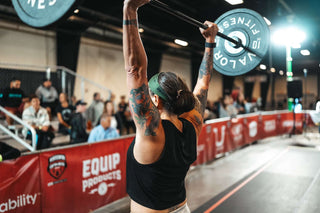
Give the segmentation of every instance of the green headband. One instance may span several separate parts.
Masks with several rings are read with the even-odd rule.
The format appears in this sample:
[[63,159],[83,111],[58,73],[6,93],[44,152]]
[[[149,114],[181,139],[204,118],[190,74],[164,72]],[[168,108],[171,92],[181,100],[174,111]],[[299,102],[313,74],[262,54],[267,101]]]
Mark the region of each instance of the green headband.
[[165,92],[160,86],[158,80],[158,76],[159,78],[160,73],[159,73],[155,75],[149,80],[149,87],[152,92],[162,98],[163,100],[168,101],[168,98]]

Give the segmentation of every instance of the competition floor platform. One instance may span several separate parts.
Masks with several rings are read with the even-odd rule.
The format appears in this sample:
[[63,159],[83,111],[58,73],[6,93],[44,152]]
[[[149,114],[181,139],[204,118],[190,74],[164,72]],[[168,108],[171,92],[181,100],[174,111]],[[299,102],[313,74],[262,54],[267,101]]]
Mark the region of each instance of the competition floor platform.
[[[300,135],[289,137],[290,136],[273,137],[259,141],[255,144],[240,149],[205,165],[195,167],[189,171],[186,181],[188,204],[192,212],[197,213],[203,212],[244,213],[320,213],[320,134],[315,131]],[[129,212],[129,200],[127,196],[126,198],[94,211],[96,213],[108,212],[117,213],[125,213]]]

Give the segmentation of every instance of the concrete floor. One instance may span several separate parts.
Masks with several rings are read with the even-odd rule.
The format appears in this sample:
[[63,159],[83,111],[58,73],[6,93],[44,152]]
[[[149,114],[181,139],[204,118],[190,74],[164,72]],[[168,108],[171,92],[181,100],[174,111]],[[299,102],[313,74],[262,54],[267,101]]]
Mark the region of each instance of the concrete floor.
[[[320,169],[320,135],[314,130],[303,135],[293,136],[290,139],[288,136],[274,137],[260,141],[256,144],[245,147],[207,164],[193,168],[189,172],[186,179],[186,183],[188,204],[192,212],[203,212],[214,203],[210,203],[220,198],[229,191],[237,187],[245,179],[272,161],[272,166],[266,168],[265,172],[255,178],[240,190],[242,198],[248,197],[249,200],[237,199],[235,203],[231,201],[238,196],[232,196],[223,203],[228,207],[222,206],[211,212],[269,212],[273,213],[278,212],[320,212],[320,207],[318,203],[319,196],[311,196],[319,194],[320,180],[318,172]],[[128,197],[94,211],[96,213],[108,212],[109,213],[125,213],[129,212],[129,199]],[[292,195],[301,205],[298,206],[291,203],[291,208],[284,210],[288,204],[285,201]],[[287,180],[302,187],[296,187],[298,192],[289,187],[283,187]],[[316,162],[308,170],[303,169],[308,161],[312,161],[314,158]],[[254,202],[258,205],[249,204],[256,197],[258,201],[264,199],[264,203]],[[280,195],[279,202],[284,202],[283,205],[277,205],[275,195]],[[275,162],[274,159],[280,156],[285,158]],[[294,178],[302,176],[306,179],[293,180]],[[291,150],[283,156],[282,155],[287,149]],[[264,211],[259,210],[255,208],[262,208]],[[273,206],[273,208],[267,208],[267,206]],[[222,211],[218,209],[223,207]]]

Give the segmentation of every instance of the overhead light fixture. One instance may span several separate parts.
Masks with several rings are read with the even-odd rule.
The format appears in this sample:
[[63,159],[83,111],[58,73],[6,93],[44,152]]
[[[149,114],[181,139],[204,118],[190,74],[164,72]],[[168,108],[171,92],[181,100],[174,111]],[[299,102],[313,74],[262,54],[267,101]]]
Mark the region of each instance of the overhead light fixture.
[[266,70],[267,68],[267,66],[263,64],[259,64],[261,65],[259,66],[261,70]]
[[272,26],[270,25],[272,24],[270,20],[265,17],[263,17],[268,26]]
[[74,12],[75,14],[79,13],[79,9],[75,9]]
[[186,46],[188,46],[188,42],[178,39],[176,39],[173,41],[177,44],[185,47]]
[[290,27],[286,28],[280,29],[274,32],[272,36],[272,41],[277,44],[291,46],[289,47],[296,46],[298,45],[296,44],[301,44],[306,38],[306,34],[298,28],[294,27]]
[[293,75],[293,73],[291,72],[287,72],[287,76],[290,77],[294,76]]
[[276,72],[276,69],[272,67],[270,70],[273,74],[274,73]]
[[282,77],[284,75],[284,71],[282,70],[280,70],[279,73]]
[[224,0],[227,2],[232,5],[242,4],[243,2],[243,0]]
[[309,56],[310,55],[310,51],[305,49],[306,50],[301,50],[300,53],[304,56]]
[[139,33],[143,33],[144,31],[144,29],[143,28],[139,28],[138,32],[139,30]]

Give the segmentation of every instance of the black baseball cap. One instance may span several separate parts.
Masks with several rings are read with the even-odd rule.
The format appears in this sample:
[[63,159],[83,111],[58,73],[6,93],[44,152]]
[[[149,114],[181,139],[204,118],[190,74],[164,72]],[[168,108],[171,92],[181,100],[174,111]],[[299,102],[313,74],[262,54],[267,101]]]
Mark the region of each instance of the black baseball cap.
[[87,103],[82,101],[83,100],[78,100],[75,105],[75,106],[82,105],[87,105]]

